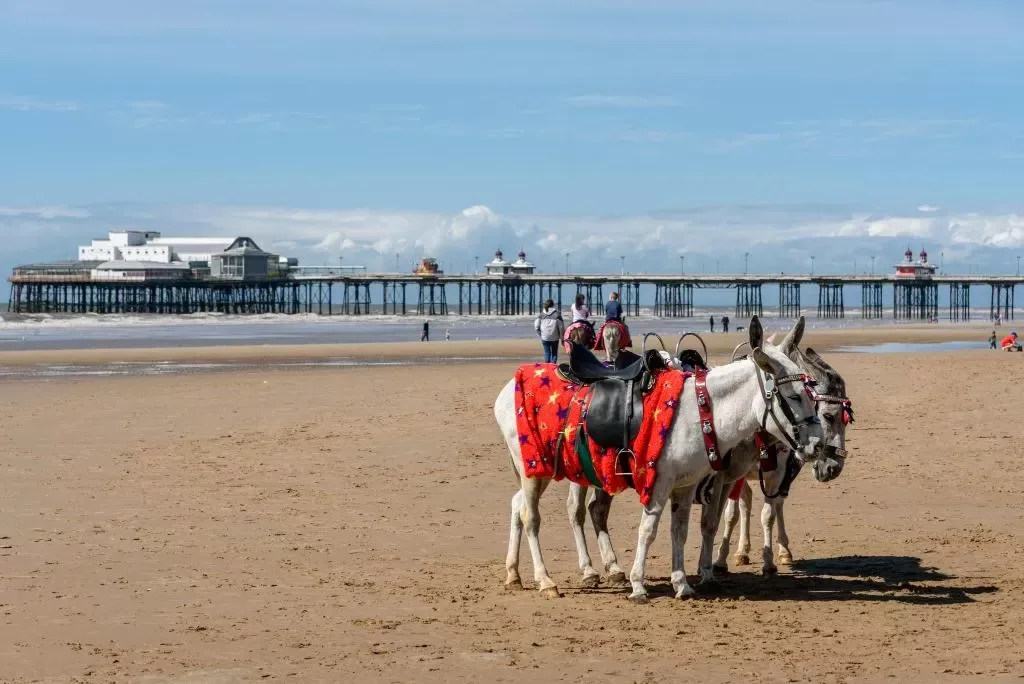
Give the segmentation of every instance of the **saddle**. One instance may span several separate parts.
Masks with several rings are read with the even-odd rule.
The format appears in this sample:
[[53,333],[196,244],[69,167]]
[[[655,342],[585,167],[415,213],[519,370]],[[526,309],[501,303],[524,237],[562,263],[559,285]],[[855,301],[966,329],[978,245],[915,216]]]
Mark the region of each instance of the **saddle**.
[[[618,449],[617,470],[632,487],[633,483],[629,460],[633,453],[630,448],[639,431],[643,418],[643,397],[653,386],[653,371],[668,367],[657,350],[649,350],[643,358],[629,351],[620,352],[613,367],[607,367],[590,351],[574,343],[570,351],[569,362],[558,365],[559,372],[570,381],[589,391],[590,399],[583,420],[585,433],[597,444],[603,447]],[[586,439],[582,433],[578,433],[578,439]]]

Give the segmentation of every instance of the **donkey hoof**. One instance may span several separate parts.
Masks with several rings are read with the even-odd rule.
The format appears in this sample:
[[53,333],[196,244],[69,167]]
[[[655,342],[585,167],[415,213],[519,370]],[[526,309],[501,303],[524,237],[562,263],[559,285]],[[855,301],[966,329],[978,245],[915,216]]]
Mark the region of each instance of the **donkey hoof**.
[[607,585],[614,587],[622,587],[629,584],[628,580],[624,572],[614,572],[607,577]]
[[630,595],[629,599],[631,602],[637,605],[646,605],[650,603],[649,597],[647,593],[638,593]]
[[778,574],[778,570],[776,566],[772,565],[767,565],[762,567],[762,575],[766,577],[774,576]]
[[590,575],[583,577],[582,582],[582,587],[588,589],[595,589],[599,587],[600,581],[600,576],[596,575]]
[[551,586],[540,590],[541,596],[546,599],[550,599],[561,598],[556,586]]
[[744,566],[750,564],[750,560],[748,554],[737,554],[734,558],[734,563],[738,566]]
[[792,566],[793,559],[791,553],[787,550],[780,550],[778,554],[777,561],[778,565],[788,566]]
[[516,577],[516,579],[506,581],[503,586],[506,591],[520,591],[524,589],[523,585],[520,579]]
[[722,565],[713,565],[712,569],[714,574],[717,576],[722,576],[729,575],[730,573],[728,566]]

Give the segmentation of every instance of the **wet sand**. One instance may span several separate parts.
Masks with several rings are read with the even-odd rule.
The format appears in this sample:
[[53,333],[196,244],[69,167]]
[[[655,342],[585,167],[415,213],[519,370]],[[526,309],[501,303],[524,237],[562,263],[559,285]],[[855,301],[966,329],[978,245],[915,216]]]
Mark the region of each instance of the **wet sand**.
[[[70,363],[83,364],[166,361],[201,363],[269,363],[285,361],[312,361],[332,358],[413,361],[421,359],[502,357],[515,358],[543,357],[537,339],[519,340],[400,342],[336,344],[235,345],[102,349],[59,349],[0,351],[0,366]],[[947,341],[986,341],[991,326],[974,323],[953,325],[919,325],[813,330],[812,345],[822,352],[840,347],[891,342],[921,343]],[[698,331],[714,359],[726,360],[736,345],[747,339],[747,332],[711,333]],[[680,327],[650,330],[661,336],[667,348],[672,351],[684,329]],[[646,328],[638,324],[634,328],[634,350],[639,351]],[[683,345],[699,348],[699,343],[689,336]],[[653,337],[649,339],[651,346],[658,343]],[[1009,331],[1005,325],[1000,331]]]
[[[1023,428],[1017,399],[1024,376],[1024,354],[973,352],[918,354],[826,354],[847,379],[858,417],[849,434],[852,454],[840,479],[824,485],[803,474],[794,485],[786,516],[797,565],[765,580],[756,566],[737,567],[716,592],[681,602],[670,597],[668,529],[663,525],[648,566],[652,605],[634,607],[620,589],[581,590],[565,509],[566,483],[553,484],[543,501],[542,545],[563,598],[544,601],[535,591],[503,592],[509,500],[516,487],[492,414],[493,399],[516,365],[510,361],[403,367],[255,371],[173,376],[37,380],[0,384],[0,448],[4,469],[0,515],[0,680],[7,682],[500,682],[798,681],[995,681],[1024,674],[1024,549],[1019,528],[1024,491]],[[626,492],[612,508],[611,529],[621,561],[632,563],[638,513],[636,494]],[[319,354],[400,357],[439,353],[454,342],[316,350]],[[863,342],[868,331],[808,332],[805,342],[818,349]],[[896,331],[886,339],[912,342],[955,338],[933,329]],[[536,354],[538,345],[487,343],[479,355]],[[725,357],[741,336],[708,336],[719,359]],[[696,527],[688,543],[687,571],[696,571]],[[249,359],[311,352],[266,348]],[[24,363],[52,362],[49,352],[20,357]],[[107,351],[74,356],[78,364],[107,357]],[[761,535],[755,512],[752,539],[756,561]],[[524,544],[522,576],[533,576]]]

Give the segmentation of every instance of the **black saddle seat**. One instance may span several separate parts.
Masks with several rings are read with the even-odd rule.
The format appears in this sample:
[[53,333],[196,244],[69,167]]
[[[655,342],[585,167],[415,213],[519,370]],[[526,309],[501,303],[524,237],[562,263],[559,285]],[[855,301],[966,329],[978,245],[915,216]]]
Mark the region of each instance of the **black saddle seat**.
[[619,354],[613,367],[607,367],[590,351],[581,345],[572,344],[569,357],[569,368],[573,376],[585,384],[590,384],[607,379],[629,380],[639,378],[645,370],[643,359],[635,354],[623,352]]

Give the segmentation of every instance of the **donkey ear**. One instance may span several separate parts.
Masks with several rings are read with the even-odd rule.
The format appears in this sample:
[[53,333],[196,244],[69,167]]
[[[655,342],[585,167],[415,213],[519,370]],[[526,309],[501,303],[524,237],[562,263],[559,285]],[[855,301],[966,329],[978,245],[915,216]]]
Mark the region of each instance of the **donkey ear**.
[[804,333],[805,325],[805,317],[801,315],[792,330],[788,333],[779,346],[783,353],[788,356],[792,351],[798,347]]
[[749,344],[752,349],[756,350],[761,348],[763,344],[763,329],[758,317],[755,314],[751,319],[748,330],[749,336]]
[[774,360],[773,360],[759,348],[754,348],[753,350],[752,357],[754,361],[762,371],[773,376],[779,374],[778,371],[777,365]]

